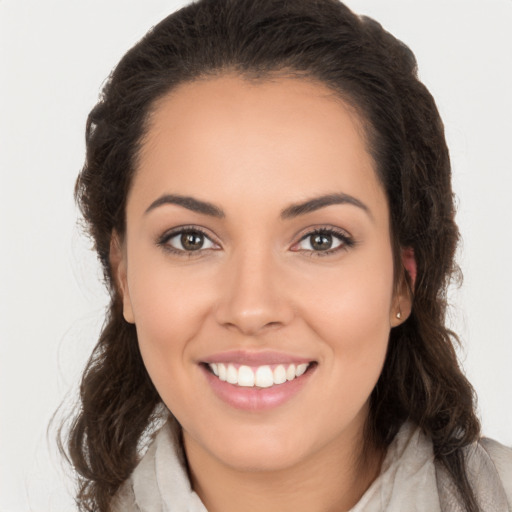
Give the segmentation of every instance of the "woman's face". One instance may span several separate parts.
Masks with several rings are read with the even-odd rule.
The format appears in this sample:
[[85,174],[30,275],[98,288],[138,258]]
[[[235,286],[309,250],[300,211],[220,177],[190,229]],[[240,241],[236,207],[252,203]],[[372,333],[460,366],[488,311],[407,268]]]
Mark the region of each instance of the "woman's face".
[[395,315],[408,309],[407,297],[394,295],[393,263],[387,201],[366,147],[361,124],[356,114],[321,83],[285,77],[251,84],[233,74],[180,86],[159,102],[151,120],[127,203],[127,228],[121,251],[112,255],[123,293],[125,320],[135,323],[143,360],[158,392],[182,426],[188,455],[240,469],[281,469],[333,453],[351,456],[360,444],[363,425],[368,413],[368,398],[377,381],[384,362],[390,329],[399,322]]

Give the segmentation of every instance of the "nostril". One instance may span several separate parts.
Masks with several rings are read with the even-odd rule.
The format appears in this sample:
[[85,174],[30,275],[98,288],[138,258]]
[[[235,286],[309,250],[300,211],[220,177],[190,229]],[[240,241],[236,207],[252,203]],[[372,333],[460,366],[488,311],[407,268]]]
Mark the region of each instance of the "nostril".
[[282,326],[282,323],[277,321],[271,321],[273,322],[269,322],[263,327],[278,327]]

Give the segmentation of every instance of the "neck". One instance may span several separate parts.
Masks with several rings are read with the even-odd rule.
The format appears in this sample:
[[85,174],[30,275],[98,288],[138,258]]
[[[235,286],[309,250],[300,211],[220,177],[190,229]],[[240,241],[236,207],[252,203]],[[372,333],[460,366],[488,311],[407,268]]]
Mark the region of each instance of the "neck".
[[358,450],[354,450],[354,446],[338,446],[326,445],[323,449],[307,459],[287,468],[275,470],[243,470],[225,465],[213,456],[206,456],[199,446],[185,436],[185,447],[189,464],[192,486],[203,502],[209,512],[258,512],[262,510],[269,512],[338,512],[350,510],[358,501],[379,473],[385,451],[374,448],[367,449],[363,460],[361,452],[362,444],[357,443]]

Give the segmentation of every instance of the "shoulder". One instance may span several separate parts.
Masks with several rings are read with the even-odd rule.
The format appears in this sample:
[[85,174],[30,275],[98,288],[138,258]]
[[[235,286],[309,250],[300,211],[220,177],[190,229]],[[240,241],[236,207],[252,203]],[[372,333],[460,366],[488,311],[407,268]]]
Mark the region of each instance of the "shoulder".
[[157,432],[147,450],[126,482],[121,487],[113,501],[112,510],[116,512],[150,512],[167,510],[197,512],[207,512],[199,497],[193,490],[187,474],[184,452],[180,442],[178,432],[173,422],[169,421]]
[[479,443],[489,456],[492,461],[501,480],[504,489],[507,496],[508,501],[512,506],[512,448],[504,445],[494,440],[487,438],[483,438]]
[[[461,449],[464,460],[467,478],[479,508],[483,512],[510,512],[512,504],[512,450],[490,439],[481,439]],[[438,461],[436,469],[437,486],[442,510],[463,510],[453,506],[460,502],[461,496],[453,478],[448,473],[445,467]]]
[[135,497],[133,489],[133,483],[131,477],[128,480],[124,482],[114,497],[111,504],[111,510],[114,512],[140,512],[140,510],[136,503]]

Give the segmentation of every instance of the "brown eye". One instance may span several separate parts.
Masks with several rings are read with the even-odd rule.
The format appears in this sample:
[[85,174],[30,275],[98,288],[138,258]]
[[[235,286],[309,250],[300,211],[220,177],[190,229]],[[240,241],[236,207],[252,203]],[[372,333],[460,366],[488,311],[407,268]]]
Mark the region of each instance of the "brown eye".
[[328,250],[332,248],[333,242],[333,236],[330,234],[315,234],[310,236],[310,244],[313,250],[319,251]]
[[201,249],[203,247],[205,238],[202,233],[194,232],[189,232],[181,234],[180,240],[183,248],[188,251],[193,251]]
[[208,236],[198,229],[182,229],[163,236],[159,241],[159,245],[168,249],[176,253],[190,253],[198,251],[219,248]]
[[313,254],[324,255],[330,254],[335,252],[338,250],[347,249],[353,246],[355,242],[353,240],[347,233],[341,231],[325,228],[327,229],[317,229],[307,234],[294,246],[292,250],[306,252]]

